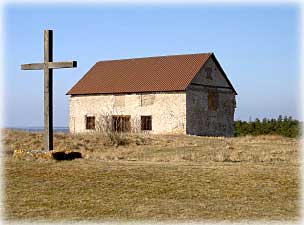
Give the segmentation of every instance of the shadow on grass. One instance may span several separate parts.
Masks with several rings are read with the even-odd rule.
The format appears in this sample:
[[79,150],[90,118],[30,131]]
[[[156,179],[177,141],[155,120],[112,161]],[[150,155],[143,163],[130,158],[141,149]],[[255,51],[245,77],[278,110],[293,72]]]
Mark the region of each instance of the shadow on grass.
[[59,161],[64,160],[72,160],[78,158],[82,158],[82,156],[80,152],[68,152],[70,153],[62,152],[56,152],[52,154],[54,159]]

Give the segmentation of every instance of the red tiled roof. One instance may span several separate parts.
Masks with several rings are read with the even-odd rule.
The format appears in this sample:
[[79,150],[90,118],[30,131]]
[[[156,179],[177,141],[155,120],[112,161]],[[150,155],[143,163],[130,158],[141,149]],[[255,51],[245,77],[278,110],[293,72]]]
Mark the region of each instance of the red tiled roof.
[[185,90],[194,77],[210,56],[214,56],[213,53],[203,53],[199,54],[178,55],[140,58],[105,61],[97,62],[67,94],[71,95],[86,94],[115,93],[134,93],[139,92],[176,91]]

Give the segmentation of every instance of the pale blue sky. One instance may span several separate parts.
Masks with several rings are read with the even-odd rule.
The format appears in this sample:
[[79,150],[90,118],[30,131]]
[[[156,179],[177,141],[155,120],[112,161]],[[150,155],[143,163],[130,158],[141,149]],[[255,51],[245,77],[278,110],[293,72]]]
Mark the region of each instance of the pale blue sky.
[[43,126],[43,71],[20,71],[20,64],[24,63],[43,62],[43,29],[54,29],[54,60],[78,60],[78,67],[74,69],[63,69],[54,71],[54,126],[67,126],[69,97],[64,94],[94,65],[96,61],[114,59],[163,55],[214,52],[238,93],[235,119],[247,120],[250,118],[276,117],[280,114],[299,118],[299,46],[299,7],[295,5],[161,5],[75,5],[71,6],[61,5],[26,5],[5,5],[5,115],[4,126]]

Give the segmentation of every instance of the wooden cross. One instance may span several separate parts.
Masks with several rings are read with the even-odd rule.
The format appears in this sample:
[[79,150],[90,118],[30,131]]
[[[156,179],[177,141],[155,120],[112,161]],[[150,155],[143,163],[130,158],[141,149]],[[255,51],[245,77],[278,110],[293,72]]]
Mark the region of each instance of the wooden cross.
[[66,68],[72,68],[77,67],[77,61],[57,62],[53,62],[53,30],[44,30],[44,62],[42,63],[23,64],[21,67],[22,70],[44,70],[44,132],[45,140],[44,149],[47,151],[53,150],[53,69]]

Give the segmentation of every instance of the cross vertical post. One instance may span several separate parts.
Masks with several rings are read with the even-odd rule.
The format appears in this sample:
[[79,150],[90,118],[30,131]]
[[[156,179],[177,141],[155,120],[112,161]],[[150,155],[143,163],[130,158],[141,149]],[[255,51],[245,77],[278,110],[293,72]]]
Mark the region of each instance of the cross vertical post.
[[49,62],[53,62],[53,34],[52,30],[45,30],[44,33],[44,64],[45,62],[44,71],[44,126],[45,150],[53,150],[53,70],[48,68],[46,65]]

